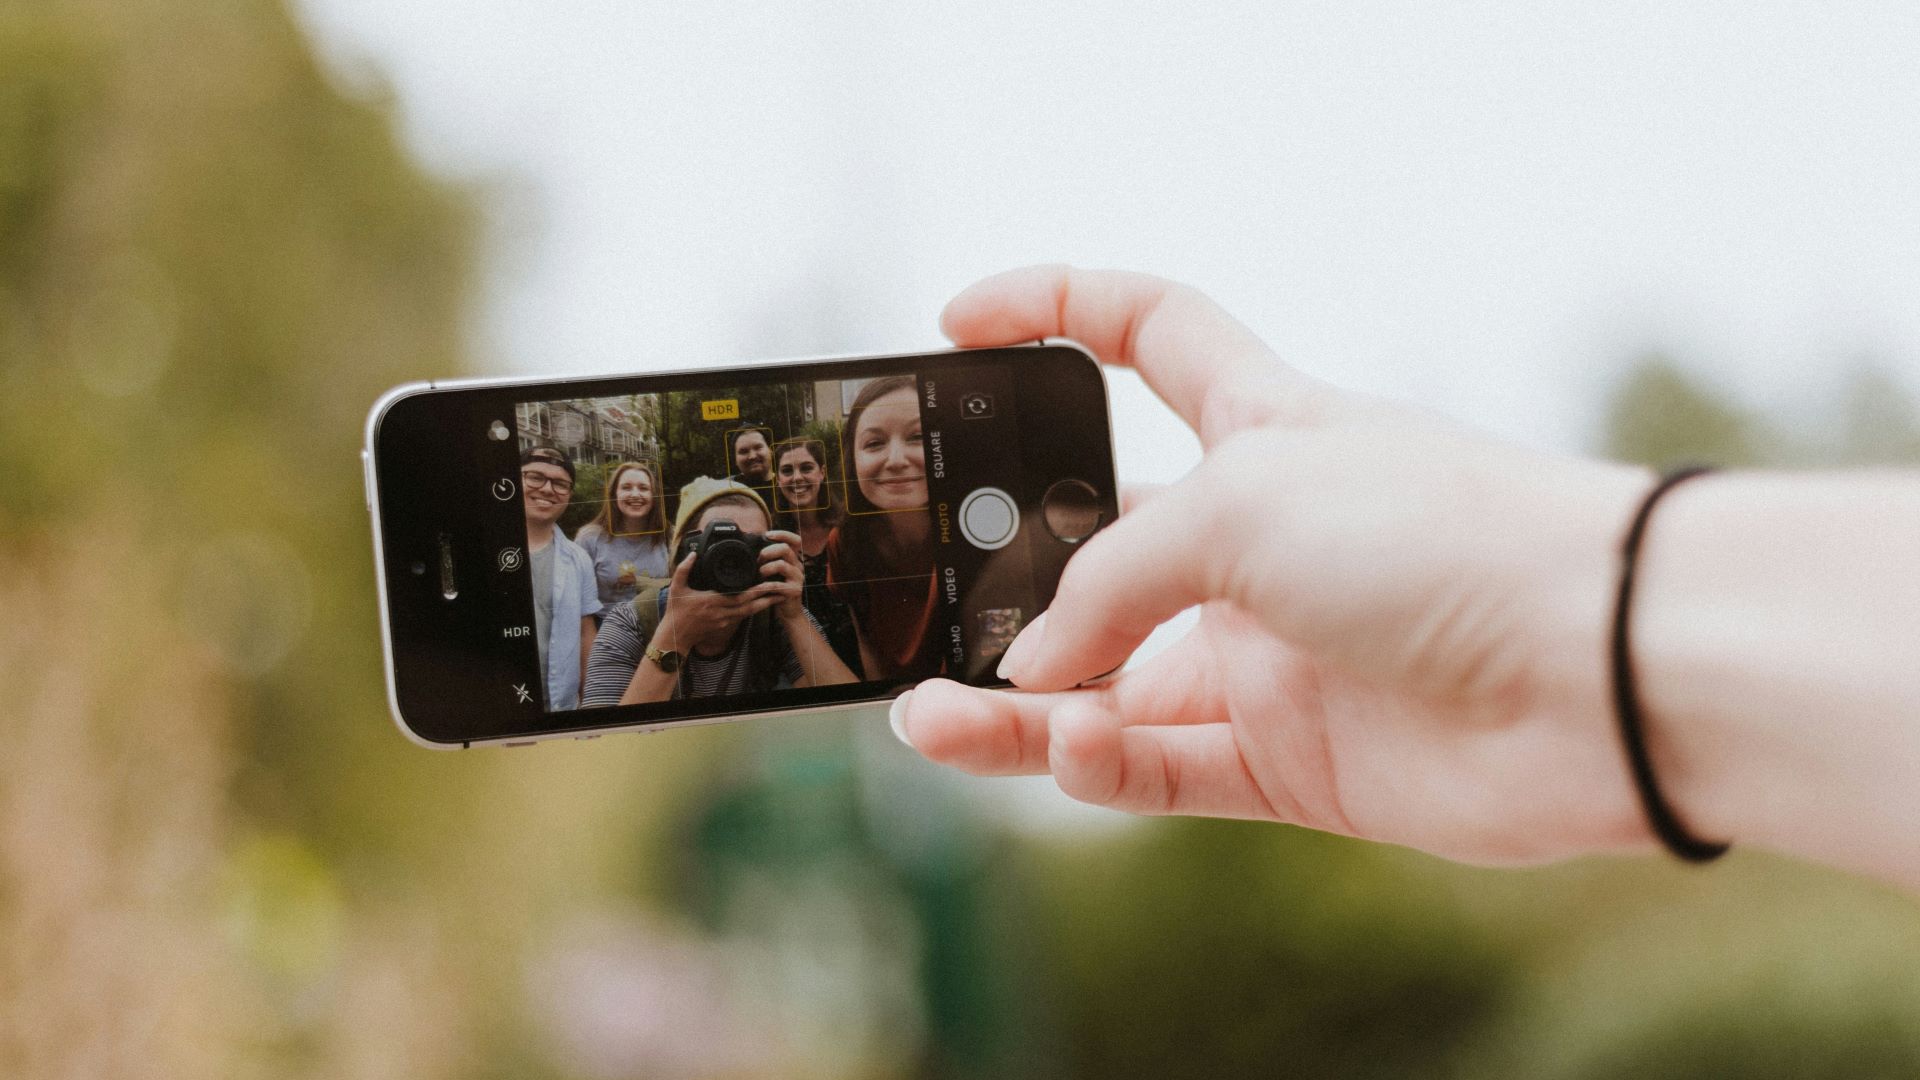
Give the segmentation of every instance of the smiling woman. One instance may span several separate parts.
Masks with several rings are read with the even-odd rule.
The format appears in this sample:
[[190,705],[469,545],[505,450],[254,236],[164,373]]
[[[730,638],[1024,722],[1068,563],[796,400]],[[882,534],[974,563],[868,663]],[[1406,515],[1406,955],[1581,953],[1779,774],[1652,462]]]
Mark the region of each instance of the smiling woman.
[[903,512],[923,509],[928,505],[922,427],[914,381],[906,376],[872,380],[857,393],[842,429],[841,462],[854,471],[855,482],[847,486],[847,518],[835,529],[826,549],[828,589],[851,611],[862,661],[868,679],[930,676],[943,670],[940,643],[929,630],[937,601],[929,519],[924,513]]
[[821,440],[801,437],[782,441],[775,449],[777,527],[801,537],[800,556],[805,570],[803,601],[839,657],[857,677],[865,674],[852,617],[846,605],[834,597],[828,588],[826,550],[835,530],[844,520],[844,496],[836,496],[834,484],[827,468],[825,445]]
[[601,508],[595,518],[579,529],[573,540],[592,557],[600,600],[608,606],[633,599],[648,579],[665,579],[671,572],[664,513],[665,504],[657,466],[651,461],[622,462],[608,472]]

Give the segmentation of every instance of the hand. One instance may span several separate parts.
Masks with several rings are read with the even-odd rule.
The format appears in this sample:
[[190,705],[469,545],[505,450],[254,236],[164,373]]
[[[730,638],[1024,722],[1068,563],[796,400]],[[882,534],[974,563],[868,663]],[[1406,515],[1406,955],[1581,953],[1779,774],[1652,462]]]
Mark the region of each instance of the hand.
[[801,540],[796,534],[781,530],[771,530],[765,534],[766,540],[775,541],[760,551],[761,575],[768,580],[753,590],[763,596],[775,598],[776,613],[782,620],[789,621],[804,618],[803,592],[805,573],[799,555]]
[[690,553],[674,570],[664,611],[653,638],[662,648],[685,653],[700,645],[714,646],[724,642],[742,621],[781,602],[785,597],[766,582],[735,594],[699,590],[690,585],[690,576],[698,556]]
[[[1194,290],[1141,275],[1035,267],[992,277],[955,298],[942,320],[959,346],[993,346],[1062,335],[1083,342],[1105,362],[1131,366],[1201,436],[1204,460],[1177,485],[1142,494],[1071,559],[1052,605],[1011,646],[1002,670],[1025,694],[926,682],[895,704],[896,728],[928,757],[979,774],[1048,773],[1072,797],[1131,811],[1274,819],[1480,861],[1526,861],[1649,842],[1609,713],[1605,639],[1619,534],[1651,478],[1630,467],[1547,456],[1483,438],[1419,411],[1340,391],[1285,366],[1252,333]],[[1198,604],[1198,628],[1151,661],[1092,686],[1080,685],[1120,666],[1156,625]]]

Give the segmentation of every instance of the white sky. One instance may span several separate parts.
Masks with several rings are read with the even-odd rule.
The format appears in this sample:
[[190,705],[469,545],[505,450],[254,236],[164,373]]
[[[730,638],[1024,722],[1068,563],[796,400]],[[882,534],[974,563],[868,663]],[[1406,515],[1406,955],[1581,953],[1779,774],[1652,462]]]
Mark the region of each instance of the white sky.
[[[496,280],[475,337],[484,362],[501,371],[605,372],[822,352],[890,351],[939,343],[933,320],[945,299],[977,275],[1051,259],[1148,270],[1202,285],[1303,367],[1341,383],[1418,400],[1521,440],[1570,449],[1592,444],[1599,400],[1627,358],[1651,342],[1672,347],[1757,403],[1793,405],[1828,386],[1834,367],[1866,354],[1920,373],[1920,6],[1904,3],[1211,4],[796,4],[523,3],[504,0],[301,0],[331,66],[350,87],[392,86],[412,144],[438,169],[494,186]],[[1195,460],[1193,445],[1136,385],[1118,385],[1115,408],[1124,476],[1172,479]]]
[[[1341,384],[1411,399],[1532,444],[1573,450],[1593,445],[1603,396],[1629,359],[1649,344],[1671,349],[1753,403],[1799,410],[1833,392],[1836,369],[1869,355],[1920,386],[1920,6],[1909,3],[1217,3],[1204,5],[977,3],[532,3],[503,0],[297,0],[341,84],[371,94],[391,86],[411,144],[438,171],[484,182],[492,193],[492,283],[473,335],[483,363],[500,372],[620,372],[830,352],[897,351],[939,344],[935,315],[953,291],[991,271],[1040,260],[1129,267],[1183,279],[1207,289],[1298,365]],[[1198,460],[1195,442],[1133,379],[1114,380],[1114,409],[1122,477],[1173,480]]]

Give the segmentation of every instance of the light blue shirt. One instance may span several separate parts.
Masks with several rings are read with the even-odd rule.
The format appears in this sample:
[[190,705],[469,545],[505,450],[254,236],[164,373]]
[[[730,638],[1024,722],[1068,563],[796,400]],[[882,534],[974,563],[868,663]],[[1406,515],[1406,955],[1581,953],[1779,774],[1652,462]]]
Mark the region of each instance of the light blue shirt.
[[593,560],[587,552],[556,529],[552,545],[555,558],[552,578],[550,639],[548,643],[546,681],[548,709],[553,711],[578,709],[581,684],[580,632],[582,619],[600,612],[602,607],[598,597]]

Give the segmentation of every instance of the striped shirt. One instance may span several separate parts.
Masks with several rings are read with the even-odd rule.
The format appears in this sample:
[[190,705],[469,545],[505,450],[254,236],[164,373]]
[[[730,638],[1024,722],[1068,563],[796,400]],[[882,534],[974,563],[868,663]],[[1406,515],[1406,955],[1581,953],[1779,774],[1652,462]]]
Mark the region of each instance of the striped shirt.
[[[753,657],[754,641],[744,620],[727,650],[715,658],[694,654],[683,655],[673,699],[715,697],[794,686],[805,674],[799,659],[778,620],[772,620],[766,639],[775,655],[764,659]],[[647,645],[630,602],[613,607],[601,625],[590,656],[581,701],[582,707],[617,705],[644,657]],[[810,613],[805,616],[817,634],[820,629]]]

